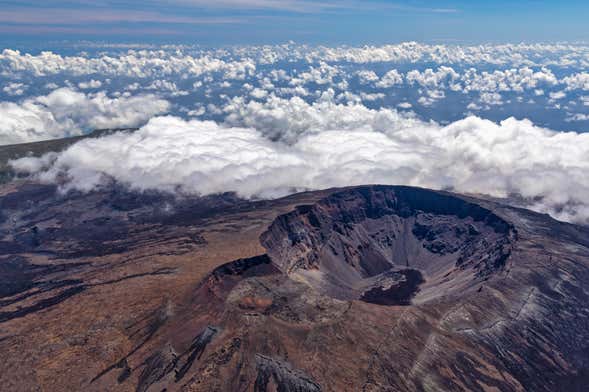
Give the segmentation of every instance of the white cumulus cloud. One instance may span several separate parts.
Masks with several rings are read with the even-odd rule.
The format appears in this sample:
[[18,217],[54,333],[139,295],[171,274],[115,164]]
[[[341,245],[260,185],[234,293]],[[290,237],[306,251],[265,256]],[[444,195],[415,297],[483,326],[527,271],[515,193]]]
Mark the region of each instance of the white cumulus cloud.
[[[291,144],[269,140],[265,132],[251,127],[226,127],[213,122],[187,121],[174,117],[155,118],[135,133],[119,133],[97,139],[87,139],[76,144],[57,156],[46,157],[35,166],[30,160],[12,162],[15,168],[23,171],[43,167],[38,173],[44,181],[68,178],[65,187],[89,190],[115,179],[137,189],[158,189],[203,194],[233,191],[244,197],[274,197],[300,190],[371,183],[415,185],[436,188],[450,188],[463,192],[477,192],[499,196],[506,196],[516,193],[535,201],[533,208],[550,213],[559,218],[585,223],[589,221],[589,178],[586,174],[589,169],[589,134],[555,132],[538,127],[526,120],[507,119],[499,124],[472,116],[445,126],[430,123],[408,123],[400,116],[396,127],[386,127],[382,131],[359,125],[371,116],[374,124],[382,113],[353,107],[332,107],[334,111],[342,110],[350,117],[357,115],[358,122],[351,121],[314,132],[315,122],[307,122],[308,130],[290,134]],[[333,114],[318,112],[317,116],[328,116]]]
[[110,98],[104,93],[88,95],[66,88],[60,88],[47,95],[27,99],[20,103],[8,102],[0,102],[0,145],[37,141],[76,135],[96,129],[130,127],[140,126],[153,116],[167,111],[169,107],[169,102],[147,95],[114,98]]
[[393,132],[400,128],[413,126],[423,123],[410,114],[402,114],[394,109],[383,108],[378,110],[369,109],[357,102],[342,104],[336,103],[331,90],[323,94],[317,102],[309,103],[298,97],[287,99],[271,96],[265,102],[247,101],[240,97],[235,98],[223,109],[226,114],[225,125],[255,128],[263,135],[272,140],[278,140],[293,144],[303,135],[318,133],[328,130],[340,130],[363,129],[380,132]]

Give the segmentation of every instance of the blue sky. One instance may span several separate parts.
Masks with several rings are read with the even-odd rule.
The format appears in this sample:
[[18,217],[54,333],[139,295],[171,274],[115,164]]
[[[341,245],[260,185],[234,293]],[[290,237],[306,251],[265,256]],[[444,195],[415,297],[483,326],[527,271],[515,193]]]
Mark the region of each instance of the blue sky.
[[4,45],[13,42],[32,42],[40,44],[54,40],[77,40],[179,42],[200,43],[204,45],[276,43],[292,40],[299,42],[335,44],[347,43],[351,44],[396,42],[409,40],[451,43],[541,41],[589,41],[589,32],[586,28],[586,20],[589,15],[589,2],[580,0],[556,1],[543,0],[493,1],[443,0],[432,1],[422,0],[389,1],[385,0],[215,0],[149,0],[141,1],[119,0],[27,0],[0,0],[0,33]]

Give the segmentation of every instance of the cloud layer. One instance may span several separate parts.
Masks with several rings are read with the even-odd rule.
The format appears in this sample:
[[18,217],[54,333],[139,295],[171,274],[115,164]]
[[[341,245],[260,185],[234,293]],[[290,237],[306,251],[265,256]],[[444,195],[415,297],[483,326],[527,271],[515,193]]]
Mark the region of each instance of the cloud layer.
[[[145,126],[136,133],[122,133],[81,142],[62,153],[14,161],[17,170],[35,173],[46,181],[60,181],[64,189],[90,190],[116,180],[138,189],[158,189],[195,194],[234,191],[245,197],[274,197],[299,190],[367,183],[409,184],[504,196],[516,193],[530,201],[535,208],[572,221],[589,222],[589,185],[586,174],[589,164],[588,134],[552,131],[548,129],[586,131],[589,120],[589,46],[585,44],[433,45],[411,42],[392,45],[353,47],[314,47],[294,44],[207,49],[188,45],[93,45],[69,48],[75,51],[26,53],[8,49],[0,51],[0,145],[76,135],[98,128]],[[166,113],[171,117],[153,117]]]
[[[223,122],[223,107],[237,99],[258,101],[267,108],[276,97],[287,100],[297,98],[311,104],[333,90],[336,101],[361,103],[376,111],[397,108],[410,109],[423,118],[442,122],[453,121],[472,114],[498,121],[512,116],[530,118],[535,122],[551,129],[585,131],[589,125],[589,107],[583,97],[589,89],[587,69],[589,65],[589,46],[584,44],[431,45],[412,42],[390,45],[355,47],[330,47],[290,44],[265,46],[239,46],[220,49],[207,49],[190,45],[159,45],[87,44],[73,47],[74,51],[45,51],[28,53],[9,49],[0,51],[0,100],[18,103],[61,87],[92,93],[103,91],[110,97],[123,97],[127,94],[156,94],[172,104],[172,114],[187,117],[196,117]],[[250,126],[246,119],[236,124]]]
[[5,102],[0,102],[0,145],[37,141],[79,135],[89,130],[111,128],[135,127],[143,124],[152,116],[166,112],[169,108],[169,102],[150,95],[134,96],[125,96],[117,98],[110,98],[103,93],[88,95],[66,88],[60,88],[47,95],[27,99],[21,103]]
[[[11,163],[18,171],[36,171],[43,181],[68,180],[61,185],[66,189],[91,190],[116,180],[139,190],[156,189],[193,194],[210,194],[232,191],[244,197],[275,197],[301,190],[371,183],[416,185],[441,189],[449,188],[462,192],[478,192],[498,196],[517,194],[534,201],[533,208],[550,213],[562,219],[589,223],[589,179],[586,174],[589,169],[589,134],[560,133],[534,126],[531,122],[508,119],[498,124],[472,116],[445,126],[405,119],[400,115],[378,120],[382,113],[348,105],[346,117],[330,130],[317,128],[313,122],[282,123],[284,136],[272,134],[273,139],[286,140],[291,144],[269,140],[267,131],[246,127],[226,127],[210,121],[186,120],[175,117],[156,117],[136,133],[118,133],[106,137],[81,141],[62,153],[37,160],[29,158]],[[373,124],[383,120],[382,129],[358,126],[360,118],[369,120],[372,115]],[[335,105],[316,116],[322,117],[337,116],[343,108]]]

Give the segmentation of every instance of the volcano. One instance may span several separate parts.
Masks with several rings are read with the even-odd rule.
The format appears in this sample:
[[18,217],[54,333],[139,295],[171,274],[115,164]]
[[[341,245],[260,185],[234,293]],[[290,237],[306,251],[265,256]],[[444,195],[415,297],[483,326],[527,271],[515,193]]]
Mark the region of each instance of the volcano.
[[116,186],[88,193],[60,193],[55,186],[20,180],[0,187],[0,349],[0,380],[5,390],[178,391],[582,391],[589,385],[589,228],[557,221],[548,216],[479,197],[411,187],[372,185],[302,193],[271,201],[247,201],[230,194],[201,197],[180,196],[154,192],[136,193]]

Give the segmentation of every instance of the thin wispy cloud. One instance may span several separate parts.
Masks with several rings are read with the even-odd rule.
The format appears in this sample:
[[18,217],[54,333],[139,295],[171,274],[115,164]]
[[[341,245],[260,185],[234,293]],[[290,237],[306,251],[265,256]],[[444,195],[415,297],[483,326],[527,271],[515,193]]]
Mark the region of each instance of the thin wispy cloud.
[[[196,37],[212,33],[207,26],[220,26],[228,25],[245,26],[244,32],[256,32],[266,37],[268,32],[277,28],[284,29],[286,24],[295,30],[290,38],[306,35],[311,38],[316,36],[318,28],[327,23],[339,23],[340,16],[383,14],[420,13],[454,13],[455,9],[419,7],[398,3],[381,2],[373,0],[364,1],[352,0],[341,1],[327,0],[320,1],[302,0],[220,0],[212,2],[207,0],[147,0],[139,3],[122,0],[101,0],[95,1],[77,0],[67,1],[59,0],[17,2],[0,0],[0,32],[7,34],[17,34],[27,36],[42,34],[75,34],[93,36],[134,36],[148,35],[153,37],[191,34]],[[321,18],[321,23],[310,21],[307,17]],[[222,27],[218,27],[217,33],[224,34]],[[307,27],[300,26],[306,23]]]
[[136,39],[147,35],[154,36],[179,37],[183,35],[182,31],[176,28],[146,27],[109,27],[105,32],[105,28],[95,25],[87,26],[81,25],[58,26],[56,25],[0,25],[0,33],[9,34],[19,34],[23,36],[34,36],[40,34],[57,34],[86,35],[94,37],[103,37],[124,36]]
[[[498,42],[583,42],[588,39],[585,16],[589,10],[589,2],[571,2],[564,8],[553,2],[495,0],[494,2],[441,0],[176,0],[0,0],[0,23],[8,33],[34,35],[16,26],[80,26],[80,30],[97,29],[106,24],[114,28],[137,28],[140,34],[145,28],[139,24],[161,24],[150,28],[176,29],[186,40],[197,39],[202,43],[211,44],[276,43],[303,39],[306,43],[356,44],[410,41],[429,41],[436,39],[460,38],[467,43]],[[162,41],[157,34],[146,37],[147,40]],[[110,30],[104,32],[104,36],[114,36]]]
[[[447,13],[454,13],[459,11],[455,8],[429,7],[422,7],[412,6],[401,3],[394,3],[374,1],[359,1],[355,0],[343,1],[319,1],[297,0],[223,0],[212,2],[205,0],[172,0],[164,2],[209,9],[230,9],[253,10],[278,10],[302,13],[331,12],[338,10],[390,10],[418,12]],[[155,0],[148,3],[153,4],[163,3],[162,1]]]
[[[0,5],[5,4],[0,12],[0,21],[11,23],[44,23],[53,24],[62,23],[69,24],[84,23],[89,21],[104,22],[149,22],[172,23],[202,23],[209,20],[223,23],[223,19],[216,19],[209,16],[200,16],[184,15],[187,9],[193,12],[197,10],[218,11],[226,13],[233,11],[256,11],[260,12],[277,11],[305,14],[342,11],[346,10],[367,11],[399,11],[437,13],[454,13],[459,10],[453,8],[431,7],[419,7],[398,3],[386,3],[375,1],[359,1],[355,0],[341,1],[276,0],[221,0],[213,2],[206,0],[148,0],[139,5],[125,1],[92,1],[79,0],[69,1],[24,2],[18,3],[0,1]],[[159,8],[166,9],[165,13],[152,11]]]
[[36,12],[25,12],[22,10],[0,10],[0,22],[15,24],[33,24],[56,25],[75,25],[91,23],[137,23],[152,22],[172,24],[227,24],[244,23],[248,20],[238,17],[224,17],[210,16],[204,17],[192,16],[170,15],[155,12],[141,11],[134,11],[94,10],[90,12],[83,10],[59,9],[43,9]]
[[[212,9],[225,8],[248,10],[279,10],[304,13],[314,12],[328,10],[348,8],[354,4],[353,2],[318,2],[302,0],[223,0],[212,2],[204,0],[172,0],[168,2],[184,5]],[[160,3],[160,1],[154,1],[151,3]]]

